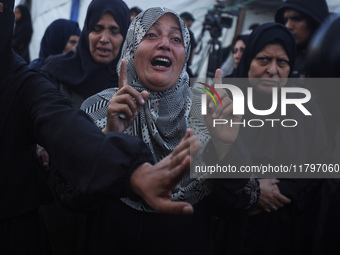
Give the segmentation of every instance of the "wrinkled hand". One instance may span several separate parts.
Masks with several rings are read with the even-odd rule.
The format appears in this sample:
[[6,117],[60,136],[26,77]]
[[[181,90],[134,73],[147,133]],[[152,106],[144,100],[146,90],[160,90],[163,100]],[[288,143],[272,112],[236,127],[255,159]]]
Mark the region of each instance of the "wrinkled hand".
[[[258,202],[258,206],[260,210],[268,212],[275,211],[282,207],[286,204],[290,204],[291,200],[285,196],[281,194],[277,184],[279,180],[274,178],[272,179],[261,179],[260,182],[260,186],[261,190],[260,197]],[[252,213],[255,214],[255,212]]]
[[153,166],[147,163],[142,164],[131,176],[130,183],[132,190],[138,195],[142,197],[147,204],[157,211],[162,213],[177,214],[189,214],[193,213],[193,208],[189,203],[183,202],[171,201],[171,192],[189,168],[191,159],[190,152],[195,153],[200,149],[200,144],[197,139],[193,134],[192,130],[188,130],[181,142],[171,154]]
[[[220,96],[222,104],[220,104],[216,94],[214,97],[217,104],[216,106],[211,97],[208,97],[207,104],[208,108],[207,113],[205,116],[205,121],[215,146],[216,150],[219,155],[220,159],[224,157],[227,154],[238,135],[239,129],[239,124],[234,125],[230,126],[231,120],[233,123],[237,122],[241,122],[242,117],[238,115],[233,115],[233,103],[225,89],[215,89]],[[215,73],[215,84],[222,84],[221,75],[221,70],[217,69]],[[216,122],[214,128],[214,119],[219,119],[221,120]],[[224,121],[229,121],[224,124],[216,124],[226,122]]]
[[49,155],[45,149],[41,146],[37,144],[36,150],[36,154],[39,160],[42,164],[42,165],[45,170],[49,170]]
[[140,93],[129,85],[127,83],[127,72],[126,61],[123,59],[121,62],[120,74],[119,79],[119,89],[117,93],[110,99],[107,114],[107,122],[106,127],[102,130],[106,134],[109,132],[123,132],[126,128],[132,124],[134,120],[138,115],[148,95],[147,91]]

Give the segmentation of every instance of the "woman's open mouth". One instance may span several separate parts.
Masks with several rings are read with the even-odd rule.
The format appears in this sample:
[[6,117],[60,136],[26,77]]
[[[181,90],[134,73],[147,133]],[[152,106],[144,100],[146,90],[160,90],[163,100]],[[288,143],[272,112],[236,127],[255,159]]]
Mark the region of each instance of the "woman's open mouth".
[[151,65],[155,67],[166,68],[171,66],[171,62],[170,59],[169,59],[165,57],[158,57],[154,58],[151,62]]

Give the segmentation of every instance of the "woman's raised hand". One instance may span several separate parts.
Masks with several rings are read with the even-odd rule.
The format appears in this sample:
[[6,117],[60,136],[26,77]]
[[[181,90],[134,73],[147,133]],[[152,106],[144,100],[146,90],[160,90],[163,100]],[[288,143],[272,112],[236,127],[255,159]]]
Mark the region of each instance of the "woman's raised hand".
[[105,134],[109,132],[123,132],[127,127],[131,125],[134,120],[138,115],[148,95],[146,91],[140,93],[129,85],[127,79],[127,70],[126,61],[123,59],[121,62],[120,74],[119,79],[119,89],[117,93],[110,98],[107,114],[107,122],[106,127],[102,130]]
[[201,145],[196,136],[194,135],[192,130],[187,130],[186,135],[172,153],[156,164],[152,165],[145,163],[138,167],[131,177],[130,181],[131,189],[138,195],[143,198],[146,203],[158,212],[172,214],[193,214],[193,207],[188,202],[176,201],[172,201],[171,196],[171,192],[181,179],[183,176],[189,169],[192,158],[198,151]]
[[[231,123],[238,123],[242,121],[242,117],[237,115],[233,115],[233,103],[225,89],[215,89],[221,98],[222,104],[220,104],[216,94],[214,95],[217,105],[214,104],[212,98],[208,97],[207,104],[208,108],[207,115],[205,115],[205,121],[208,128],[213,141],[220,158],[224,157],[227,154],[238,135],[239,129],[240,124],[231,125]],[[221,74],[221,70],[217,69],[215,73],[215,84],[222,84]]]

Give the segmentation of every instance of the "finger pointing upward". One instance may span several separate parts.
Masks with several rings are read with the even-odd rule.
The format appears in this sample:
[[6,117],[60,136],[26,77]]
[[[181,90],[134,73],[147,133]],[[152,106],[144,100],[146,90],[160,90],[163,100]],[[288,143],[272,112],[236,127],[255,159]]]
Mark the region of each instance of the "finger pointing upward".
[[119,79],[119,89],[121,89],[128,84],[127,77],[127,67],[126,60],[124,59],[122,59],[121,63]]

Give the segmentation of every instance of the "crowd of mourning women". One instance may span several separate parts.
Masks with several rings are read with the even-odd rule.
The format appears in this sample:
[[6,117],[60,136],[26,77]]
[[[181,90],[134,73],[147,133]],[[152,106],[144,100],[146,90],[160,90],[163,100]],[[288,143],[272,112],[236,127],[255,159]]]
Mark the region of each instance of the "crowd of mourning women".
[[[244,94],[252,90],[252,106],[259,111],[271,110],[274,93],[284,88],[304,87],[310,91],[313,97],[302,106],[313,115],[308,116],[293,104],[287,105],[285,117],[299,124],[290,129],[282,125],[267,125],[257,128],[247,125],[213,125],[213,119],[227,119],[236,123],[251,119],[259,121],[281,119],[283,106],[279,106],[268,115],[260,116],[246,108],[243,116],[233,114],[233,94],[223,89],[217,89],[222,104],[217,104],[208,96],[206,116],[201,114],[202,90],[191,85],[187,67],[192,57],[192,34],[181,15],[165,7],[154,7],[142,10],[136,6],[130,9],[123,0],[92,0],[88,7],[82,31],[77,22],[58,18],[48,26],[41,41],[39,57],[31,61],[28,49],[33,30],[28,8],[22,5],[14,7],[14,0],[0,0],[0,67],[0,104],[3,114],[3,123],[0,128],[1,167],[0,172],[0,254],[163,254],[242,255],[313,254],[340,254],[339,238],[340,218],[340,178],[311,178],[310,174],[296,179],[293,175],[264,177],[254,174],[241,178],[208,178],[204,175],[190,176],[189,164],[208,165],[269,165],[340,164],[340,108],[338,99],[340,70],[340,14],[329,12],[326,0],[286,0],[277,10],[272,22],[260,24],[249,34],[237,34],[231,45],[232,71],[225,75],[219,68],[215,73],[215,83],[228,79]],[[301,100],[299,93],[291,93],[289,100]]]

